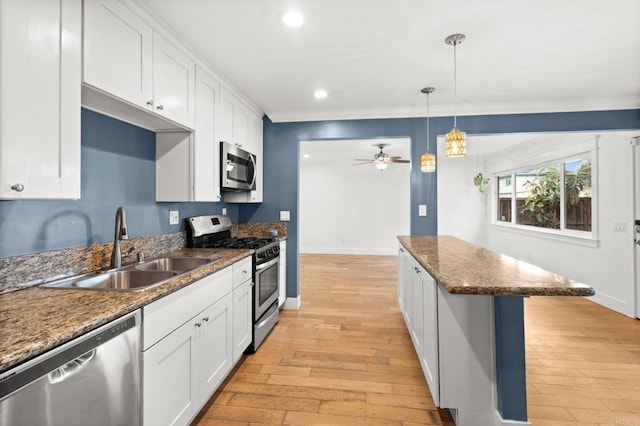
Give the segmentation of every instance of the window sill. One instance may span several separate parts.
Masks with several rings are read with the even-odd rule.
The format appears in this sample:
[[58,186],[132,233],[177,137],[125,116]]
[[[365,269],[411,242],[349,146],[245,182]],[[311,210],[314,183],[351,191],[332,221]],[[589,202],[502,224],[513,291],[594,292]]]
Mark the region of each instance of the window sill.
[[599,246],[599,239],[590,236],[586,236],[549,229],[503,223],[494,222],[490,225],[494,229],[500,231],[541,238],[580,246],[596,248]]

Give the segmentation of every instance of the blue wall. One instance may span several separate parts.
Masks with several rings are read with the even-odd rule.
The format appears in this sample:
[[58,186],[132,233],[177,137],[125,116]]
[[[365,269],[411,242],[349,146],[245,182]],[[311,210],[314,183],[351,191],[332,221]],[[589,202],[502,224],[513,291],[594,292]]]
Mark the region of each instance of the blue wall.
[[[81,159],[82,175],[80,200],[33,201],[0,201],[0,257],[4,257],[93,244],[113,240],[115,211],[118,206],[124,206],[127,214],[128,229],[130,238],[177,232],[185,227],[182,219],[191,216],[205,214],[220,214],[222,207],[227,207],[232,220],[237,221],[238,206],[233,204],[215,203],[155,203],[155,133],[88,110],[82,109],[82,136]],[[180,225],[168,225],[168,210],[179,210],[181,221]]]
[[[298,296],[298,226],[299,159],[300,141],[402,137],[412,138],[411,157],[416,160],[426,149],[426,118],[323,121],[310,122],[273,123],[265,116],[264,123],[264,203],[257,205],[244,205],[240,207],[239,218],[240,222],[270,222],[279,221],[279,210],[290,210],[292,219],[288,226],[288,249],[289,253],[287,269],[287,297]],[[591,112],[470,116],[458,117],[459,128],[470,134],[579,131],[595,130],[640,129],[640,110],[630,110]],[[420,172],[418,160],[412,163],[411,180],[411,233],[417,235],[431,235],[437,233],[437,174],[424,174]],[[431,151],[436,152],[436,137],[448,133],[453,123],[453,117],[440,117],[430,119],[430,131]],[[426,218],[417,216],[418,204],[426,204],[430,213]]]

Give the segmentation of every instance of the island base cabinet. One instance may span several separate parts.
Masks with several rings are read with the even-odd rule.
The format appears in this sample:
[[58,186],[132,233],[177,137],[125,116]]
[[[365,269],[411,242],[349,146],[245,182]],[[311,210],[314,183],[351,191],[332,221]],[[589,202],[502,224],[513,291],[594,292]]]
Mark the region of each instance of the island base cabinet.
[[148,426],[171,425],[187,425],[197,414],[206,401],[210,397],[232,368],[232,294],[228,294],[151,347],[143,353],[143,424]]
[[439,406],[450,408],[458,426],[485,424],[491,425],[494,421],[496,403],[494,393],[495,363],[493,350],[494,344],[493,296],[451,294],[442,288],[438,288],[438,340],[440,387]]

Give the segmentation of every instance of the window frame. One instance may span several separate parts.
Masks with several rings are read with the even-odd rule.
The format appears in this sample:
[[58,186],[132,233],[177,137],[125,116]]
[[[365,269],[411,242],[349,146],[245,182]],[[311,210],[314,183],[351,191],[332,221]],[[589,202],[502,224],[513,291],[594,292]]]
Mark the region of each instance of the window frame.
[[[498,220],[500,194],[499,184],[492,192],[491,213],[491,225],[494,229],[528,235],[533,235],[556,240],[594,247],[598,247],[598,224],[597,143],[597,137],[594,143],[575,145],[569,149],[565,147],[554,152],[534,153],[520,158],[509,167],[491,173],[494,182],[499,182],[500,177],[511,176],[511,222]],[[561,166],[560,172],[561,178],[560,215],[560,229],[547,228],[530,225],[517,224],[517,196],[516,173],[528,170],[536,170],[546,167],[554,166],[560,164]],[[570,229],[566,229],[566,218],[565,163],[577,159],[591,159],[591,231],[585,231]],[[540,156],[547,157],[541,161]]]

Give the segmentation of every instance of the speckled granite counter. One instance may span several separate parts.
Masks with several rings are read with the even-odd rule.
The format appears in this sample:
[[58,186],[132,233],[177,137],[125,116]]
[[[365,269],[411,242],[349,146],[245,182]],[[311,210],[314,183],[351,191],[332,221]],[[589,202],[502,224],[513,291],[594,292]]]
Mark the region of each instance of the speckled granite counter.
[[434,278],[441,285],[451,294],[502,295],[573,296],[590,296],[595,293],[593,288],[510,257],[475,245],[451,236],[398,236],[399,241],[409,252]]
[[219,260],[177,277],[159,286],[135,292],[99,291],[63,289],[49,289],[33,287],[0,295],[0,372],[42,353],[112,320],[154,301],[253,254],[253,250],[225,249],[180,249],[166,254],[181,256],[221,257]]

